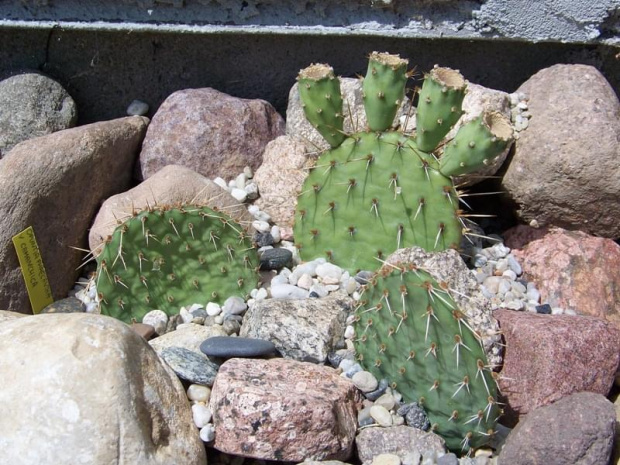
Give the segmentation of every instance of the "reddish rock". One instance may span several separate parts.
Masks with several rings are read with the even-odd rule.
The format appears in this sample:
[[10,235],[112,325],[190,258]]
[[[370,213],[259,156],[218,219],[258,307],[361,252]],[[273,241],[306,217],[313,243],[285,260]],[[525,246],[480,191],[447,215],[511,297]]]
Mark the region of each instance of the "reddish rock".
[[221,366],[212,389],[210,405],[216,431],[215,448],[225,453],[268,460],[292,461],[299,462],[305,459],[322,460],[346,460],[351,454],[357,426],[356,409],[360,402],[359,393],[350,381],[339,376],[329,367],[285,359],[258,360],[240,359],[230,359]]
[[521,265],[526,279],[535,283],[541,294],[542,302],[547,302],[553,307],[573,310],[580,314],[595,316],[613,322],[620,330],[620,246],[612,240],[590,236],[582,232],[563,230],[556,227],[543,237],[532,241],[520,250],[512,250]]
[[507,230],[503,233],[504,245],[512,249],[520,249],[524,247],[529,243],[535,240],[540,239],[546,235],[549,231],[549,227],[536,228],[526,225],[520,224]]
[[505,341],[504,363],[499,382],[501,392],[506,400],[504,423],[509,426],[516,423],[520,417],[538,407],[549,404],[575,392],[586,391],[607,395],[614,381],[614,377],[620,361],[620,331],[604,320],[587,316],[555,315],[544,315],[502,309],[492,313],[499,322]]
[[594,66],[558,64],[538,72],[518,89],[529,97],[529,124],[515,143],[515,151],[502,181],[503,187],[519,206],[518,214],[526,223],[535,220],[542,226],[552,225],[572,230],[580,230],[603,237],[614,238],[620,237],[620,151],[620,103],[612,87]]
[[583,465],[600,465],[609,463],[614,438],[615,422],[615,414],[614,405],[602,395],[586,392],[580,392],[560,400],[554,404],[537,409],[528,415],[509,435],[497,461],[502,465],[560,464]]
[[182,165],[210,178],[220,177],[233,180],[248,165],[254,170],[260,166],[264,149],[267,143],[284,133],[285,124],[283,119],[268,102],[261,100],[249,100],[233,97],[210,88],[182,90],[174,93],[165,100],[155,114],[145,138],[137,169],[139,178],[146,179],[168,164]]

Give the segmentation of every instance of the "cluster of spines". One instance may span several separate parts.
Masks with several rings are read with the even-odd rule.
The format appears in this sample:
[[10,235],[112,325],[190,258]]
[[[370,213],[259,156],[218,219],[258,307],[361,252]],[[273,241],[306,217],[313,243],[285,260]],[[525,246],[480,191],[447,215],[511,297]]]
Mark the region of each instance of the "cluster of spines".
[[458,452],[466,452],[487,442],[493,434],[495,423],[500,412],[497,396],[496,374],[489,368],[479,337],[469,324],[466,317],[457,307],[447,286],[434,280],[427,272],[410,265],[386,265],[379,274],[372,279],[363,293],[355,314],[355,344],[357,358],[364,367],[380,378],[388,378],[393,388],[398,389],[407,402],[418,402],[424,406],[436,432],[444,437],[449,448]]
[[208,300],[219,302],[231,295],[246,295],[257,283],[257,257],[244,228],[226,215],[208,207],[187,205],[180,207],[152,207],[140,212],[135,211],[128,220],[119,223],[113,234],[105,240],[102,251],[97,258],[98,265],[96,283],[102,312],[128,322],[141,316],[151,309],[158,308],[170,314],[178,312],[178,307]]

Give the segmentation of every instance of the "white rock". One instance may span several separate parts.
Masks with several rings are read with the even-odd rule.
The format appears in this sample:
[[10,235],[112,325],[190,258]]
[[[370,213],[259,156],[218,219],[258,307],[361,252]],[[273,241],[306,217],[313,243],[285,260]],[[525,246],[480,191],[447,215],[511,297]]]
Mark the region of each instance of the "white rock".
[[100,305],[96,302],[91,302],[87,304],[86,305],[85,312],[90,313],[100,313],[99,306]]
[[224,190],[228,191],[228,185],[224,179],[220,177],[215,177],[217,178],[213,179],[213,182],[224,189]]
[[270,226],[268,222],[259,220],[257,220],[252,222],[252,225],[257,231],[262,232],[269,232],[270,230]]
[[227,298],[223,305],[222,309],[225,314],[239,315],[247,310],[247,305],[244,300],[240,297],[236,296],[232,296]]
[[529,302],[538,303],[540,302],[541,295],[539,291],[534,287],[530,287],[529,283],[527,287],[527,291],[526,295]]
[[185,307],[181,307],[180,312],[180,316],[182,321],[186,324],[191,323],[194,317],[193,316]]
[[391,426],[393,422],[392,420],[392,416],[388,410],[384,407],[380,405],[373,405],[370,409],[370,416],[381,426],[386,427]]
[[202,428],[210,422],[212,417],[212,413],[210,409],[204,404],[200,403],[192,404],[191,410],[192,408],[192,414],[195,425],[199,428]]
[[209,316],[215,316],[220,314],[221,312],[221,307],[219,304],[212,302],[208,302],[206,306],[206,311]]
[[326,262],[326,259],[320,258],[299,265],[292,271],[290,281],[291,283],[296,282],[302,274],[308,274],[312,276],[316,276],[316,269],[318,265]]
[[317,294],[319,298],[321,298],[326,297],[329,293],[329,291],[328,286],[324,286],[323,284],[319,283],[315,283],[311,286],[310,291],[311,294],[313,292]]
[[272,278],[271,281],[271,285],[272,287],[278,285],[286,284],[290,284],[295,285],[297,281],[293,282],[290,282],[290,275],[286,275],[281,273]]
[[385,393],[375,400],[374,405],[380,405],[387,409],[387,410],[391,410],[395,407],[396,403],[394,397],[391,392],[387,392]]
[[308,298],[309,292],[296,286],[288,284],[278,284],[274,286],[272,282],[271,293],[272,298],[277,299],[303,299]]
[[378,386],[378,382],[375,376],[371,373],[367,371],[359,371],[353,375],[352,379],[351,379],[355,386],[364,393],[369,392],[376,390]]
[[210,423],[201,428],[199,435],[201,440],[208,443],[214,441],[215,439],[215,428],[213,424]]
[[247,196],[248,199],[253,200],[257,199],[259,196],[259,192],[258,187],[255,183],[251,182],[253,183],[249,183],[245,186],[244,191],[246,192]]
[[256,218],[256,215],[260,212],[260,208],[256,205],[252,204],[247,207],[248,212],[254,217]]
[[401,465],[401,460],[399,456],[394,454],[384,453],[375,456],[372,461],[371,465]]
[[196,384],[191,384],[187,390],[187,396],[189,400],[196,402],[201,402],[205,404],[209,402],[211,391],[211,389],[207,386],[200,385]]
[[346,339],[350,339],[354,338],[355,334],[354,326],[348,325],[345,330],[344,335],[344,336]]
[[235,179],[235,184],[236,188],[242,190],[245,188],[247,180],[245,173],[240,173]]
[[511,284],[510,280],[503,278],[502,278],[499,283],[497,295],[503,295],[511,289]]
[[274,225],[273,227],[272,225],[270,232],[273,239],[276,244],[280,242],[281,238],[280,228],[276,225]]
[[161,310],[152,310],[144,315],[142,323],[150,325],[154,327],[157,334],[161,335],[165,333],[168,321],[168,317],[166,313]]
[[245,175],[247,179],[252,179],[254,175],[252,168],[249,166],[245,166],[243,170],[243,172]]
[[257,301],[266,299],[268,297],[268,293],[266,289],[264,288],[259,288],[254,298],[257,300]]
[[303,289],[309,290],[314,283],[312,276],[309,274],[303,274],[298,280],[296,284],[299,287]]
[[516,273],[513,270],[509,269],[505,269],[507,270],[503,271],[502,276],[507,278],[512,281],[515,281],[517,277]]
[[318,276],[324,280],[327,278],[332,278],[338,283],[342,275],[343,271],[340,267],[330,263],[322,263],[316,267],[316,272],[317,276]]
[[234,198],[240,202],[244,202],[248,199],[248,194],[244,189],[240,189],[235,187],[233,188],[232,188],[230,193]]
[[236,187],[235,180],[230,180],[229,182],[228,180],[228,185],[229,189],[235,188]]
[[503,280],[499,277],[495,276],[490,276],[485,279],[484,280],[482,284],[486,290],[492,294],[496,294],[498,293],[500,282]]

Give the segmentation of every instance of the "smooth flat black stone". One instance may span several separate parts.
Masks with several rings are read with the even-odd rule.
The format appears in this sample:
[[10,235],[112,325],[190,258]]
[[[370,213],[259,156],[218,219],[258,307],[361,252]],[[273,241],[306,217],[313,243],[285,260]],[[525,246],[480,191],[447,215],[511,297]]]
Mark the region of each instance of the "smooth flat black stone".
[[219,366],[197,353],[181,347],[169,347],[162,350],[160,354],[163,359],[179,377],[192,383],[209,386],[213,385]]
[[265,340],[249,338],[237,337],[215,336],[207,339],[200,345],[200,350],[209,357],[216,357],[226,359],[236,357],[258,357],[276,354],[276,347],[272,342]]
[[263,251],[260,257],[260,270],[275,270],[280,269],[289,264],[292,260],[292,252],[284,248],[274,248]]

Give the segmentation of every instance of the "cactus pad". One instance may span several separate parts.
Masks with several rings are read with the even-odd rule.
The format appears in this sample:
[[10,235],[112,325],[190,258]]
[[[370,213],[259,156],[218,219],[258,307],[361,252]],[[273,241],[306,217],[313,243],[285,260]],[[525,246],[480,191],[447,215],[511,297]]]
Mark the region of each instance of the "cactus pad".
[[431,422],[433,431],[444,438],[449,449],[461,453],[486,444],[493,434],[500,411],[497,401],[497,387],[478,337],[471,328],[464,314],[459,311],[445,284],[440,284],[424,270],[405,265],[386,265],[369,283],[363,293],[355,313],[355,336],[354,343],[357,358],[364,368],[380,379],[386,378],[402,395],[406,402],[417,402],[423,405]]
[[130,323],[134,319],[139,320],[151,309],[160,309],[170,315],[177,314],[180,306],[209,301],[221,303],[228,297],[234,295],[245,297],[257,283],[257,256],[243,228],[228,216],[203,206],[186,206],[182,208],[159,208],[146,210],[136,214],[116,228],[112,236],[108,238],[101,253],[97,258],[97,287],[102,313]]

